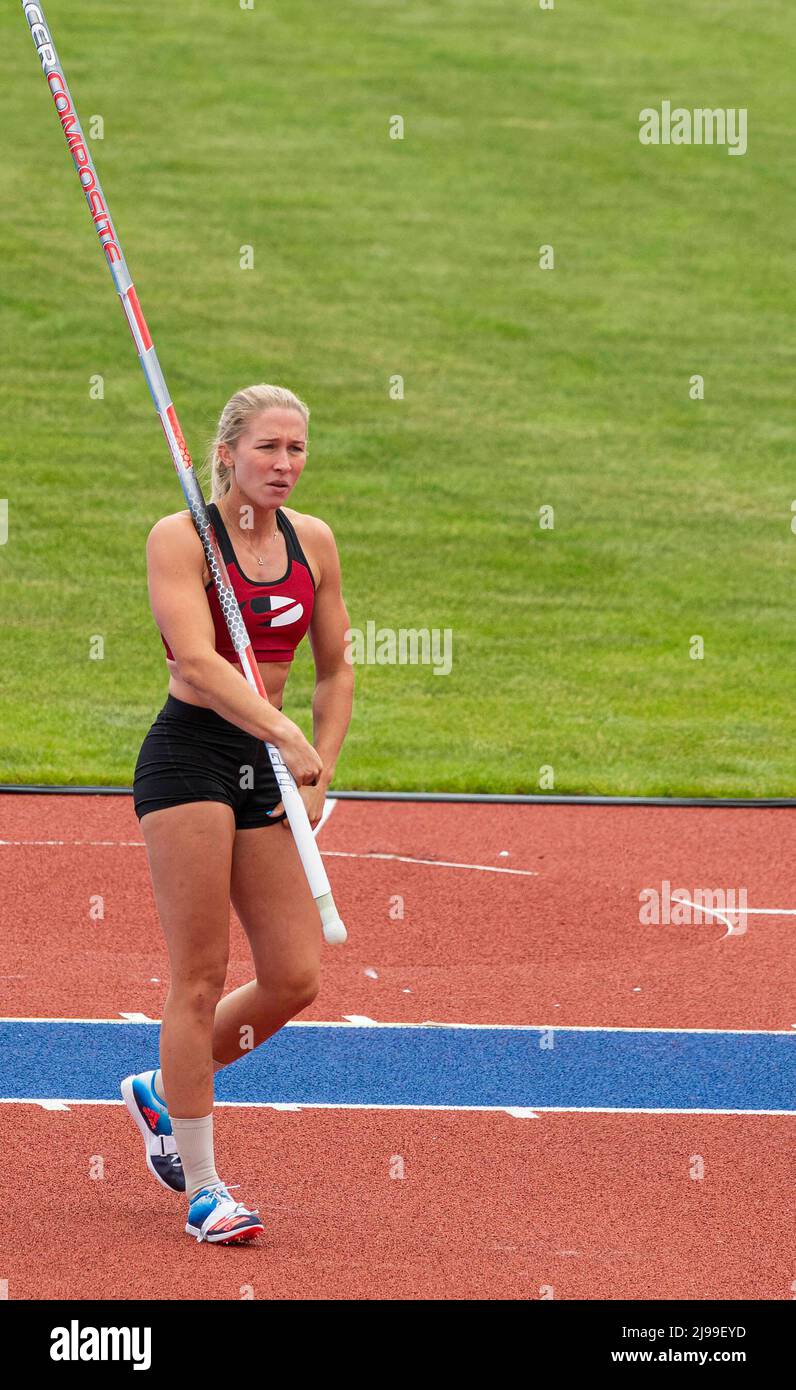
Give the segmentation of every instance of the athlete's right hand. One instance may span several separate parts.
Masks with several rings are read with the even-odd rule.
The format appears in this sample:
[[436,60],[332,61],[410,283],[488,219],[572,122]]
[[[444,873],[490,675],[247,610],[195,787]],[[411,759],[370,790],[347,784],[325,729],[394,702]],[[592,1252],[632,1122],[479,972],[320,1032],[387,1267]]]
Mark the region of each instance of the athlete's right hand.
[[286,717],[286,727],[284,731],[280,730],[278,741],[279,750],[297,785],[312,785],[319,779],[323,770],[323,763],[315,748],[310,744],[299,727]]

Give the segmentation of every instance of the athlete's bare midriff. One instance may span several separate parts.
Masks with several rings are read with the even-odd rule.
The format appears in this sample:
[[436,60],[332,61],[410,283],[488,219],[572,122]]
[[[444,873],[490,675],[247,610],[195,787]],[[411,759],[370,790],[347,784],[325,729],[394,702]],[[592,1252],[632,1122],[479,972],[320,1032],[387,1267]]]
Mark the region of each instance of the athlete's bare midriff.
[[[281,709],[283,702],[283,694],[292,662],[258,662],[258,667],[268,699],[272,704]],[[204,704],[197,696],[197,691],[180,676],[177,662],[167,657],[166,662],[169,672],[168,694],[186,703],[198,705]],[[292,509],[283,508],[293,524],[300,543],[310,566],[316,585],[319,581],[319,566],[314,556],[312,543],[307,534],[306,518]],[[263,577],[264,582],[275,582],[282,576],[287,565],[287,549],[284,537],[280,534],[278,552],[272,559],[274,574],[266,573]],[[202,584],[206,588],[210,582],[210,573],[203,559]],[[243,674],[239,661],[231,663]],[[190,520],[190,512],[186,509],[183,515]]]
[[[259,662],[258,667],[269,701],[278,708],[282,708],[284,688],[290,671],[291,663],[271,663]],[[186,703],[200,705],[204,703],[197,697],[197,691],[180,677],[177,664],[174,660],[166,658],[166,663],[169,670],[169,678],[168,693],[178,699]],[[242,673],[240,663],[236,661],[232,665]]]

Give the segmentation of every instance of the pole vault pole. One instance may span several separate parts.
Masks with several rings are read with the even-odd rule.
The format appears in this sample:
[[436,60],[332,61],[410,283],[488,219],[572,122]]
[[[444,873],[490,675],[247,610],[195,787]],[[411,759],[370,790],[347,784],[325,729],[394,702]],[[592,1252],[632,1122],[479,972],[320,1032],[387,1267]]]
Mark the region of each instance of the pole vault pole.
[[[121,247],[41,5],[22,0],[22,6],[89,209],[129,326],[140,361],[193,522],[199,536],[230,636],[247,682],[264,700],[267,696],[253,650],[193,465]],[[265,742],[286,813],[328,943],[344,942],[347,933],[336,909],[329,883],[304,805],[293,778],[277,748]]]

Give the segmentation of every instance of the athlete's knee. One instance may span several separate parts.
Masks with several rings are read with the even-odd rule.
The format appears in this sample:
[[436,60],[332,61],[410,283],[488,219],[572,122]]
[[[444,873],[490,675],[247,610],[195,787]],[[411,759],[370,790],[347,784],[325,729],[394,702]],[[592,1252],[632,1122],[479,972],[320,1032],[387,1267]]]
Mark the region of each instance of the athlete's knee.
[[172,978],[169,994],[170,1001],[198,1015],[213,1014],[223,993],[226,976],[226,963],[206,967],[199,971],[193,970],[189,976]]
[[317,965],[309,965],[284,972],[270,982],[269,993],[278,999],[281,1007],[286,1013],[288,1017],[292,1017],[310,1005],[317,996],[320,986],[320,975]]

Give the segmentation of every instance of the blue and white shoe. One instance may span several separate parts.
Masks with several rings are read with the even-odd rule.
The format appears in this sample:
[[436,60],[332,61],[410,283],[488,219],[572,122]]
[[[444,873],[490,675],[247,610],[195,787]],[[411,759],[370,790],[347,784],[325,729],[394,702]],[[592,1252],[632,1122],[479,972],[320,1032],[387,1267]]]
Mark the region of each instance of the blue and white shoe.
[[209,1187],[200,1189],[190,1201],[186,1233],[194,1236],[198,1242],[227,1243],[249,1240],[263,1233],[264,1227],[257,1211],[248,1209],[242,1204],[231,1198],[228,1186],[220,1182]]
[[144,1139],[146,1150],[146,1159],[149,1170],[161,1185],[175,1192],[185,1192],[185,1177],[182,1163],[178,1153],[167,1108],[154,1089],[155,1070],[129,1076],[121,1083],[121,1093],[131,1115]]

